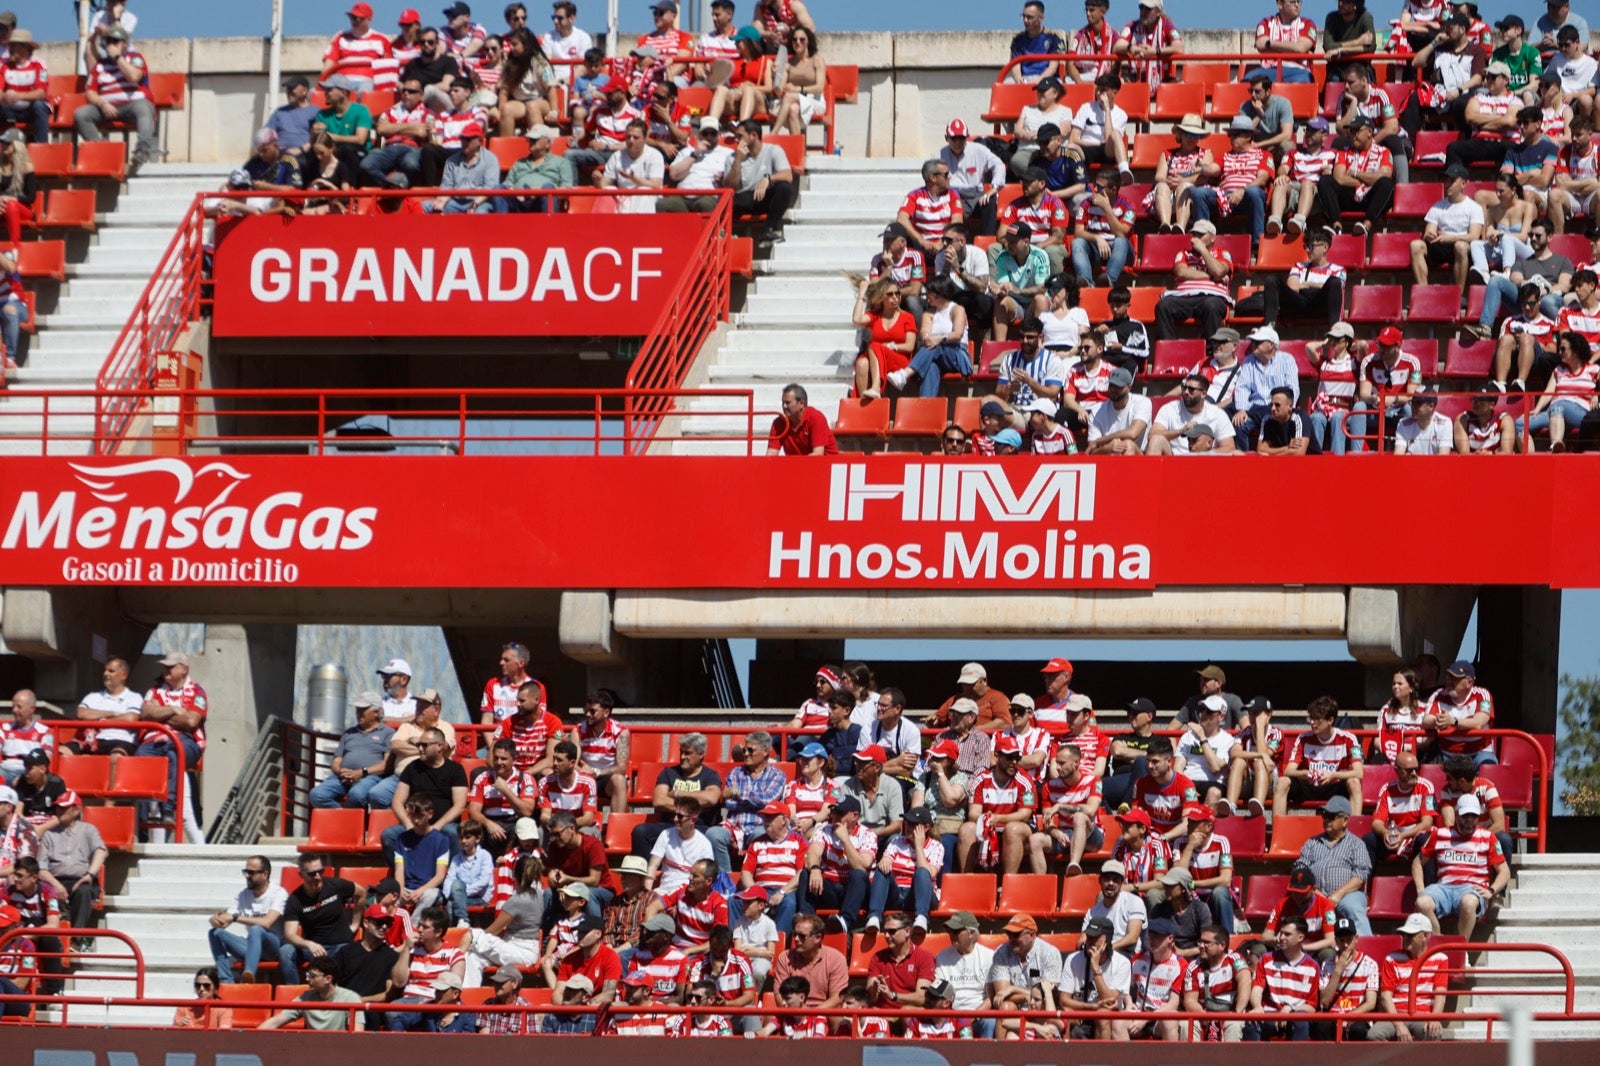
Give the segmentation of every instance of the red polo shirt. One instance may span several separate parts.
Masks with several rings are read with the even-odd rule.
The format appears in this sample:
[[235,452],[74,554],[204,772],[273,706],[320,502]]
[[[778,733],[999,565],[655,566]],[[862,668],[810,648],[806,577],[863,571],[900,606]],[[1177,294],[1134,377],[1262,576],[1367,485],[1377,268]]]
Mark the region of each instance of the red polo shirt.
[[820,444],[827,455],[838,455],[838,448],[836,439],[825,416],[815,408],[807,406],[804,410],[799,424],[791,426],[787,417],[781,414],[776,417],[769,432],[769,442],[778,444],[783,455],[808,455]]
[[[914,947],[903,960],[894,961],[889,948],[882,949],[874,954],[868,969],[868,977],[878,976],[883,978],[889,991],[896,994],[915,993],[920,980],[933,981],[935,976],[935,960],[933,955],[919,947]],[[890,1000],[882,999],[879,1005],[890,1005]]]

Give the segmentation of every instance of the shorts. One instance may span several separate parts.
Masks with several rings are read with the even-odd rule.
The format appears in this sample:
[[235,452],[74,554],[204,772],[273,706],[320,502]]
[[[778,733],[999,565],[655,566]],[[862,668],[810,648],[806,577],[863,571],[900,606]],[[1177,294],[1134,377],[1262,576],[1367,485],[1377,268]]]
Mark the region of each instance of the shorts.
[[1541,188],[1529,185],[1522,185],[1522,191],[1525,197],[1534,199],[1539,205],[1542,211],[1548,207],[1549,193],[1549,188]]
[[1325,802],[1335,796],[1348,796],[1348,789],[1345,781],[1338,781],[1325,785],[1314,785],[1304,778],[1292,778],[1290,784],[1288,796],[1291,803],[1304,803],[1310,801]]
[[1569,214],[1577,216],[1595,217],[1597,199],[1600,199],[1600,193],[1591,193],[1582,197],[1567,191],[1567,200],[1570,205]]
[[[1104,842],[1104,830],[1096,823],[1089,833],[1084,852],[1094,852],[1101,848]],[[1055,844],[1055,838],[1051,836],[1052,847],[1046,851],[1046,856],[1067,856],[1069,852],[1068,848]],[[1067,836],[1070,843],[1074,831],[1069,828],[1063,828],[1063,831]]]
[[94,753],[100,755],[109,755],[115,753],[127,755],[133,755],[136,750],[136,745],[127,741],[115,740],[106,740],[97,738],[94,744]]
[[1478,911],[1481,916],[1486,907],[1488,893],[1476,886],[1468,885],[1435,883],[1425,888],[1422,893],[1435,902],[1437,916],[1444,917],[1458,914],[1463,899],[1470,894],[1478,899]]
[[1084,146],[1081,148],[1086,166],[1099,167],[1108,165],[1114,161],[1105,145]]
[[1437,268],[1452,268],[1456,261],[1456,243],[1437,243],[1426,245],[1426,260],[1430,266]]

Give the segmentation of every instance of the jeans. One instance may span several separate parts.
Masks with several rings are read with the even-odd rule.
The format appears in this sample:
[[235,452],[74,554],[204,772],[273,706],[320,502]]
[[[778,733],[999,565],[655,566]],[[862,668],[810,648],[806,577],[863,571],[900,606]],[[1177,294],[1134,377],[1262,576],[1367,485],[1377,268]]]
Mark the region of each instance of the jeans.
[[1469,247],[1470,265],[1488,275],[1492,268],[1510,271],[1519,258],[1532,258],[1534,253],[1531,246],[1513,234],[1503,233],[1494,243],[1495,258],[1491,265],[1489,256],[1490,242],[1485,240],[1473,241]]
[[[5,1002],[0,1009],[0,1016],[27,1018],[31,1008],[29,1003],[18,1001]],[[0,977],[0,993],[19,996],[25,994],[22,988],[7,978]]]
[[[381,837],[381,844],[387,867],[393,867],[396,843],[405,830],[403,825],[397,823],[383,830]],[[453,821],[439,828],[449,837],[452,859],[460,855],[460,847],[458,831],[459,822]]]
[[1242,1039],[1248,1042],[1256,1042],[1266,1039],[1287,1039],[1293,1041],[1308,1041],[1310,1037],[1310,1021],[1279,1021],[1245,1022]]
[[420,147],[410,145],[390,144],[368,153],[361,163],[361,171],[372,185],[386,185],[386,175],[392,171],[398,170],[414,181],[420,177],[422,156]]
[[297,949],[270,930],[258,925],[245,926],[245,935],[241,936],[224,929],[209,929],[208,934],[209,947],[223,983],[233,983],[232,959],[237,958],[242,960],[244,972],[254,977],[264,954],[271,953],[279,962],[281,982],[285,984],[299,984],[299,972],[296,963]]
[[[134,122],[137,135],[137,143],[133,158],[142,163],[155,153],[156,110],[148,99],[140,98],[116,107],[117,120]],[[77,135],[81,140],[99,141],[106,139],[100,124],[108,120],[99,107],[86,104],[74,111],[74,124]]]
[[973,370],[968,351],[964,346],[956,344],[941,344],[935,346],[922,348],[912,357],[908,369],[918,380],[918,396],[928,398],[937,396],[941,385],[943,372],[970,376]]
[[[3,339],[5,357],[16,360],[19,349],[21,328],[29,319],[28,305],[19,299],[7,299],[0,307],[0,339]],[[14,780],[8,773],[7,778],[8,782]]]
[[433,201],[424,202],[423,208],[425,213],[435,213],[456,214],[461,213],[484,214],[503,213],[505,202],[503,198],[490,198],[476,204],[473,197],[455,197],[447,200],[442,209],[437,208]]
[[1092,285],[1096,267],[1103,268],[1113,286],[1117,283],[1131,255],[1131,245],[1125,237],[1113,237],[1109,239],[1110,255],[1102,261],[1095,241],[1085,238],[1074,238],[1071,243],[1071,258],[1076,275],[1084,285]]
[[1231,890],[1225,886],[1219,886],[1209,889],[1196,891],[1196,896],[1206,902],[1210,909],[1214,923],[1224,928],[1231,937],[1234,930],[1234,903]]
[[28,127],[28,140],[33,143],[47,143],[49,139],[50,105],[47,100],[42,99],[9,105],[0,105],[0,116],[3,116],[7,124],[26,123]]
[[[1331,414],[1316,410],[1308,412],[1307,417],[1311,431],[1318,443],[1335,455],[1344,455],[1347,450],[1364,451],[1364,443],[1360,441],[1350,442],[1347,434],[1346,419],[1335,412]],[[1351,410],[1353,418],[1354,412],[1367,410],[1365,404],[1358,401],[1353,404]]]
[[1144,756],[1138,756],[1125,768],[1119,769],[1108,776],[1103,783],[1103,801],[1107,809],[1113,810],[1122,803],[1131,803],[1133,783],[1148,773],[1148,765]]
[[[444,1016],[440,1013],[406,1012],[395,1011],[385,1014],[385,1026],[389,1032],[429,1032],[476,1033],[476,1019],[472,1013],[460,1013],[449,1025],[441,1027],[438,1020]],[[429,1001],[414,996],[400,998],[397,1003],[420,1003]]]
[[853,928],[858,924],[862,908],[866,902],[869,890],[869,879],[866,871],[852,869],[843,883],[824,880],[822,891],[814,895],[810,892],[808,878],[802,877],[802,897],[798,905],[801,913],[812,914],[819,908],[836,909],[847,928]]
[[1368,904],[1366,892],[1359,890],[1347,893],[1336,905],[1337,914],[1350,919],[1355,925],[1358,936],[1369,936],[1372,931],[1367,914]]
[[[1264,231],[1266,208],[1265,192],[1261,187],[1252,185],[1243,190],[1242,201],[1232,209],[1244,215],[1253,241],[1259,241]],[[1191,186],[1190,191],[1194,220],[1214,220],[1214,215],[1220,214],[1219,191],[1213,187]]]
[[348,786],[334,773],[312,789],[308,799],[313,808],[365,807],[370,805],[377,809],[388,807],[387,803],[375,803],[375,793],[386,784],[390,800],[398,778],[386,778],[380,775],[370,775]]
[[1270,416],[1270,408],[1266,405],[1258,405],[1248,409],[1246,421],[1235,427],[1236,441],[1236,448],[1242,452],[1253,452],[1252,435],[1257,432]]
[[[1498,317],[1502,301],[1510,300],[1515,307],[1517,299],[1517,286],[1506,277],[1494,274],[1489,277],[1485,290],[1483,305],[1479,320],[1480,324],[1486,327],[1492,327]],[[1470,253],[1476,257],[1481,242],[1475,242]]]
[[956,850],[958,839],[958,833],[941,834],[940,839],[944,849],[944,862],[940,874],[949,874],[955,872]]
[[933,879],[927,870],[919,868],[914,873],[912,885],[903,888],[897,885],[893,876],[877,870],[873,873],[870,886],[868,910],[869,917],[881,919],[886,910],[906,910],[916,916],[927,918],[933,908],[935,887]]
[[1266,66],[1258,67],[1242,77],[1240,81],[1247,83],[1252,79],[1258,76],[1265,76],[1275,82],[1280,82],[1284,84],[1304,84],[1313,82],[1313,77],[1310,71],[1302,67],[1286,65],[1280,70],[1275,66]]
[[731,835],[725,826],[717,825],[702,830],[712,847],[716,864],[720,871],[731,874],[732,870],[731,857]]
[[[1536,432],[1547,430],[1551,423],[1552,417],[1560,417],[1565,425],[1566,431],[1570,434],[1576,433],[1587,412],[1585,408],[1577,402],[1569,399],[1559,399],[1554,401],[1544,410],[1531,416],[1528,422],[1528,432]],[[1492,749],[1486,748],[1473,755],[1475,767],[1488,763],[1498,763]],[[1524,420],[1520,418],[1515,421],[1516,431],[1520,437],[1524,430],[1523,424]]]
[[[176,801],[178,766],[178,757],[169,740],[162,735],[138,745],[135,756],[164,756],[168,763],[167,799],[160,804],[161,813],[165,817],[171,817],[176,810]],[[192,735],[178,730],[176,734],[183,748],[186,770],[193,771],[200,759],[201,751]]]
[[[464,881],[447,879],[449,915],[452,925],[469,924],[469,907],[487,905],[489,901],[486,897],[469,896]],[[547,914],[550,905],[546,903]]]
[[998,195],[990,196],[985,204],[978,202],[986,195],[981,185],[955,189],[962,202],[965,219],[975,236],[994,236],[998,230]]

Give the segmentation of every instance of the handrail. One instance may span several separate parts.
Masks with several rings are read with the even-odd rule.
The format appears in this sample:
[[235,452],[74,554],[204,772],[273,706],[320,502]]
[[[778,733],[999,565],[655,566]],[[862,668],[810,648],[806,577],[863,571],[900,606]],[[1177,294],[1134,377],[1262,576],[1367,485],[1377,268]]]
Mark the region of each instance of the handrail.
[[1332,63],[1343,64],[1361,62],[1367,63],[1390,62],[1410,63],[1414,56],[1410,54],[1377,52],[1342,54],[1331,58],[1325,53],[1195,52],[1158,50],[1154,57],[1132,57],[1125,53],[1047,53],[1020,55],[1007,60],[998,73],[993,84],[1005,84],[1012,69],[1026,63],[1049,62],[1080,62],[1132,64],[1153,61],[1170,64],[1217,62],[1248,64],[1265,68],[1277,67],[1280,76],[1284,64],[1303,66]]
[[220,805],[207,832],[207,841],[214,844],[254,844],[267,829],[275,805],[263,801],[269,798],[275,770],[280,780],[282,763],[281,732],[276,726],[277,718],[273,717],[263,724],[245,757],[237,777]]
[[52,720],[45,723],[53,732],[62,733],[93,732],[108,729],[118,729],[141,733],[151,733],[166,737],[170,746],[176,754],[177,770],[175,791],[173,795],[174,808],[173,843],[183,844],[183,829],[185,805],[185,790],[187,786],[187,753],[178,738],[178,731],[163,723],[146,721],[130,722],[111,720],[82,721],[76,720]]
[[[103,973],[74,968],[73,981],[128,982],[133,984],[133,1001],[143,1001],[146,975],[146,965],[142,949],[132,937],[118,930],[97,928],[78,928],[69,926],[39,927],[18,925],[0,933],[0,958],[6,954],[7,945],[18,939],[29,940],[34,949],[26,953],[34,959],[83,960],[91,959],[117,962],[132,961],[134,973]],[[106,939],[118,942],[128,949],[126,954],[108,954],[98,950],[85,952],[71,949],[71,941],[80,939],[100,940]],[[31,1001],[46,1005],[60,1005],[62,1009],[58,1025],[65,1026],[69,1021],[69,997],[55,996],[31,996]],[[62,943],[59,951],[40,951],[35,940],[41,936],[57,937]],[[70,999],[95,1004],[108,1002],[112,997],[97,999],[81,996]],[[50,977],[36,966],[31,979],[36,982]]]
[[[1348,440],[1363,442],[1370,453],[1382,454],[1390,450],[1388,437],[1401,420],[1390,412],[1385,399],[1406,397],[1414,406],[1417,394],[1390,393],[1379,397],[1376,404],[1359,410],[1347,409],[1334,412],[1334,417],[1339,419]],[[1520,394],[1495,394],[1497,402],[1495,418],[1510,414],[1515,421],[1521,420],[1522,428],[1519,439],[1521,455],[1535,455],[1531,445],[1532,433],[1528,426],[1542,392],[1524,392]],[[1484,389],[1428,393],[1437,400],[1448,397],[1464,397],[1468,399],[1484,394]],[[1370,432],[1353,434],[1348,422],[1355,417],[1369,419]],[[1514,395],[1520,395],[1520,413],[1501,409],[1499,401],[1511,399]]]

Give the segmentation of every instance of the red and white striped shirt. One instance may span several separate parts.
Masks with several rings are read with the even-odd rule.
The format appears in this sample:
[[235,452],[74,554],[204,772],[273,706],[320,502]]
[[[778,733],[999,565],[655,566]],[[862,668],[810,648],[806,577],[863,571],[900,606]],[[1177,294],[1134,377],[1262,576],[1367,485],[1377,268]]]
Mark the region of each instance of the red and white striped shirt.
[[1361,377],[1371,382],[1381,396],[1404,392],[1411,383],[1420,384],[1423,376],[1420,362],[1416,356],[1403,350],[1398,353],[1393,366],[1389,366],[1383,358],[1382,350],[1370,352],[1362,361],[1360,371]]
[[614,719],[608,716],[599,731],[592,730],[587,720],[579,724],[576,730],[581,762],[592,770],[605,771],[617,768],[618,747],[620,738],[628,731]]
[[[481,804],[483,815],[496,820],[510,820],[520,816],[506,795],[494,785],[495,775],[492,769],[479,775],[469,791],[469,803],[475,802]],[[531,776],[522,771],[514,769],[507,780],[515,797],[521,800],[537,800],[539,795],[538,786]]]
[[[487,128],[487,113],[481,108],[473,107],[463,111],[440,114],[435,132],[435,139],[441,148],[460,149],[462,141],[461,132],[468,125],[475,122]],[[513,699],[513,715],[515,710]]]
[[[1270,154],[1259,148],[1248,148],[1240,151],[1229,150],[1221,159],[1222,173],[1218,186],[1219,194],[1231,193],[1256,183],[1263,172],[1270,175],[1273,170]],[[1219,195],[1219,207],[1232,208],[1226,196]],[[1223,214],[1230,213],[1224,209]]]
[[1384,960],[1380,969],[1380,989],[1391,993],[1396,1012],[1411,1012],[1414,1001],[1416,1011],[1423,1014],[1432,1012],[1435,996],[1445,990],[1447,977],[1444,972],[1448,966],[1447,957],[1442,953],[1426,956],[1420,960],[1411,958],[1405,951],[1390,953]]
[[733,1033],[731,1023],[726,1016],[715,1014],[696,1014],[691,1019],[687,1035],[691,1037],[731,1037]]
[[[888,273],[896,283],[905,284],[924,281],[926,274],[925,258],[921,250],[908,245],[899,260],[891,264],[881,252],[873,258],[870,271],[871,276],[875,278]],[[825,727],[828,721],[828,704],[824,701],[812,699],[802,706],[802,711],[807,713],[807,720],[803,727]]]
[[580,813],[586,811],[598,814],[598,787],[595,777],[581,771],[574,771],[573,781],[569,784],[561,782],[559,774],[553,772],[545,776],[539,784],[539,805],[543,808]]
[[498,723],[518,712],[517,694],[522,682],[514,682],[502,675],[491,678],[485,683],[482,697],[480,701],[480,713],[492,713],[494,723]]
[[1033,780],[1027,773],[1019,771],[1004,783],[997,779],[995,770],[987,770],[979,773],[972,782],[971,791],[972,802],[981,808],[982,813],[990,815],[1008,815],[1024,809],[1033,810],[1037,805],[1037,791]]
[[1175,828],[1183,819],[1183,806],[1187,803],[1195,803],[1198,798],[1196,787],[1187,775],[1174,772],[1165,784],[1156,781],[1154,777],[1148,774],[1135,781],[1132,794],[1132,806],[1146,810],[1150,814],[1153,834],[1163,834]]
[[108,57],[101,60],[92,67],[88,76],[88,88],[113,106],[118,106],[139,98],[149,99],[148,78],[148,68],[144,57],[129,47],[123,53],[121,59],[137,68],[139,72],[139,79],[135,81],[129,79],[123,72],[117,60]]
[[1225,250],[1211,248],[1212,255],[1226,264],[1227,270],[1221,279],[1211,277],[1206,271],[1206,260],[1191,248],[1177,254],[1174,259],[1174,269],[1179,266],[1187,266],[1203,273],[1203,277],[1187,277],[1178,281],[1171,292],[1184,295],[1214,295],[1232,302],[1230,289],[1234,266],[1230,254]]
[[805,863],[808,841],[797,832],[790,830],[783,839],[775,841],[765,834],[747,843],[742,869],[751,875],[756,885],[769,891],[788,887]]
[[949,1016],[929,1017],[914,1015],[906,1021],[905,1040],[970,1038],[970,1022]]
[[1323,984],[1334,983],[1336,988],[1336,998],[1329,1009],[1333,1012],[1340,1013],[1352,1012],[1360,1008],[1369,993],[1376,995],[1380,984],[1378,963],[1370,956],[1357,950],[1355,957],[1337,975],[1334,969],[1337,959],[1329,959],[1321,965],[1321,979]]
[[1592,139],[1588,153],[1581,156],[1576,156],[1574,145],[1568,144],[1559,149],[1556,162],[1556,173],[1568,175],[1576,180],[1592,179],[1600,177],[1600,142]]
[[[1103,794],[1102,779],[1080,770],[1077,781],[1069,785],[1062,777],[1051,777],[1044,781],[1041,810],[1060,804],[1079,806],[1087,805],[1091,799],[1100,799]],[[1069,830],[1073,823],[1071,814],[1060,813],[1054,817],[1054,826]]]
[[1405,828],[1419,823],[1423,816],[1437,816],[1436,795],[1433,784],[1428,780],[1419,776],[1410,790],[1402,790],[1396,781],[1387,782],[1380,791],[1373,819],[1395,828]]
[[1459,826],[1434,828],[1420,854],[1436,862],[1439,884],[1472,886],[1487,892],[1491,884],[1491,871],[1506,861],[1498,839],[1494,833],[1480,825],[1470,836],[1463,835]]
[[783,1038],[790,1039],[825,1037],[829,1034],[827,1019],[821,1016],[804,1016],[786,1015],[779,1019],[780,1032]]
[[509,738],[516,748],[515,765],[517,769],[526,771],[544,758],[549,744],[562,729],[562,722],[554,714],[542,709],[529,719],[523,719],[520,715],[507,718],[500,723],[494,734],[496,738]]
[[[851,866],[837,835],[837,825],[830,824],[822,829],[817,837],[823,847],[819,865],[824,879],[831,882],[841,883],[847,880]],[[878,848],[878,838],[871,829],[858,824],[850,839],[856,850],[870,859],[876,857]]]
[[1338,280],[1342,282],[1346,279],[1346,271],[1344,267],[1330,261],[1318,266],[1308,260],[1298,262],[1289,272],[1289,279],[1296,279],[1313,288],[1319,288],[1332,280]]
[[1566,114],[1562,106],[1554,109],[1548,108],[1541,108],[1541,132],[1554,142],[1560,144],[1568,138],[1568,127]]
[[677,927],[673,942],[674,947],[691,947],[705,944],[709,939],[712,926],[728,924],[728,902],[725,896],[711,889],[702,900],[696,901],[687,896],[688,886],[662,896],[664,910],[674,918]]
[[[1083,227],[1089,233],[1108,237],[1113,236],[1114,232],[1106,213],[1103,209],[1093,202],[1092,198],[1085,198],[1078,207],[1075,219],[1076,224]],[[1122,196],[1117,196],[1112,205],[1112,215],[1130,227],[1136,223],[1136,216],[1133,208]]]
[[694,53],[694,38],[686,31],[674,29],[661,33],[644,35],[639,38],[635,51],[646,46],[653,47],[661,57],[666,58],[682,53]]
[[612,1017],[609,1026],[610,1035],[625,1037],[678,1037],[684,1035],[685,1016],[677,1014],[672,1015],[650,1014],[619,1014]]
[[1312,403],[1313,409],[1327,413],[1333,410],[1345,410],[1352,406],[1357,390],[1357,366],[1353,356],[1347,349],[1343,355],[1327,355],[1318,368],[1318,392]]
[[23,727],[12,721],[0,722],[0,757],[7,759],[21,759],[33,750],[40,749],[53,753],[56,746],[55,735],[42,720],[35,718],[30,725]]
[[[408,108],[404,103],[396,103],[381,116],[384,121],[395,125],[422,124],[432,112],[427,107],[420,105],[414,108]],[[383,140],[386,145],[402,145],[415,147],[420,145],[419,139],[415,136],[399,133],[390,135]],[[515,712],[515,693],[513,692],[512,711]]]
[[[145,693],[145,701],[158,703],[164,707],[173,708],[179,711],[197,714],[201,720],[192,732],[192,736],[200,750],[204,751],[206,744],[204,725],[208,709],[208,700],[204,688],[190,678],[180,688],[174,689],[163,683],[156,685]],[[169,728],[178,729],[169,723]]]
[[716,983],[719,996],[726,1001],[733,1001],[755,987],[753,969],[750,959],[736,948],[730,948],[721,972],[717,975],[711,972],[712,961],[709,952],[696,956],[689,965],[686,979],[691,985],[702,980],[711,980]]
[[952,190],[937,198],[924,187],[913,190],[908,194],[900,209],[911,220],[912,226],[925,242],[936,242],[942,237],[946,227],[963,214],[959,195]]
[[1597,385],[1600,380],[1600,366],[1587,362],[1576,371],[1569,370],[1564,364],[1558,365],[1553,369],[1554,391],[1554,400],[1566,400],[1577,403],[1587,410],[1593,407]]
[[[1568,331],[1580,333],[1589,341],[1592,349],[1600,349],[1600,309],[1590,311],[1580,306],[1563,307],[1559,317],[1560,330],[1564,332]],[[1595,269],[1592,264],[1589,269]]]
[[1066,229],[1070,212],[1061,200],[1049,192],[1042,192],[1038,204],[1031,204],[1024,198],[1019,198],[1008,205],[1000,214],[1001,230],[1019,223],[1027,223],[1032,231],[1031,244],[1041,245],[1050,238],[1052,229]]
[[[1471,793],[1479,800],[1485,818],[1496,809],[1503,809],[1503,802],[1495,784],[1486,778],[1477,776],[1473,782]],[[1440,791],[1438,801],[1441,812],[1444,808],[1453,808],[1462,794],[1447,787]]]
[[[1459,722],[1481,713],[1489,715],[1483,728],[1493,727],[1494,717],[1492,696],[1486,688],[1474,685],[1462,700],[1457,701],[1446,687],[1436,691],[1424,706],[1424,713]],[[1446,754],[1473,754],[1490,746],[1493,742],[1489,737],[1440,732],[1436,739],[1438,749]]]
[[855,1020],[855,1035],[857,1039],[889,1039],[892,1035],[887,1019],[881,1016],[857,1016]]
[[[484,42],[487,38],[487,32],[484,26],[469,22],[460,36],[455,35],[448,26],[440,27],[438,33],[441,39],[447,43],[449,54],[461,58],[466,49],[474,42]],[[482,49],[474,56],[465,61],[467,65],[475,66],[482,55]]]
[[3,79],[4,88],[19,93],[25,93],[41,90],[48,90],[49,72],[42,60],[36,54],[24,63],[0,62],[0,75]]
[[[1473,98],[1476,102],[1481,117],[1488,118],[1514,117],[1516,113],[1523,106],[1520,96],[1510,92],[1496,97],[1485,92],[1480,92]],[[1491,129],[1479,127],[1472,131],[1473,138],[1491,141],[1505,141],[1514,139],[1507,131],[1500,129]]]
[[1291,747],[1286,765],[1325,773],[1347,771],[1362,761],[1360,741],[1346,730],[1334,729],[1328,740],[1320,740],[1315,733],[1308,730],[1297,735]]
[[1298,960],[1291,962],[1278,950],[1260,961],[1254,983],[1255,987],[1263,989],[1263,1009],[1267,1011],[1282,1011],[1295,1004],[1304,1004],[1315,1008],[1319,990],[1320,970],[1315,957],[1302,952]]
[[350,31],[341,32],[332,39],[323,58],[324,64],[333,64],[333,74],[362,79],[374,79],[374,60],[390,59],[393,53],[389,38],[370,29],[367,33],[359,36]]
[[1183,991],[1197,993],[1205,1010],[1231,1010],[1234,1005],[1239,980],[1250,980],[1249,965],[1236,953],[1229,951],[1220,959],[1215,967],[1208,968],[1201,957],[1197,957],[1188,968],[1184,977]]
[[1131,967],[1132,991],[1132,1009],[1140,1011],[1159,1011],[1169,1009],[1167,1003],[1169,997],[1176,992],[1181,993],[1189,961],[1174,952],[1168,959],[1158,963],[1146,952],[1141,952],[1132,958]]
[[651,981],[651,998],[658,1001],[675,1000],[679,987],[685,982],[689,959],[675,944],[657,957],[646,949],[637,950],[630,960],[627,975],[642,973]]
[[498,860],[495,868],[493,893],[490,901],[493,906],[498,907],[515,894],[516,888],[515,865],[526,854],[542,855],[542,850],[536,847],[529,851],[523,851],[516,847],[511,847]]
[[437,952],[427,953],[414,948],[411,956],[408,982],[403,994],[407,996],[417,996],[431,1001],[433,997],[432,983],[441,975],[450,970],[459,962],[464,962],[465,956],[461,949],[442,944]]
[[[1067,370],[1066,387],[1071,390],[1076,400],[1088,410],[1091,416],[1108,399],[1109,379],[1113,366],[1102,358],[1092,370],[1084,359],[1072,362]],[[1105,736],[1092,728],[1082,735],[1088,740],[1065,736],[1062,742],[1070,742],[1079,747],[1086,766],[1092,767],[1094,759],[1109,751],[1109,738],[1104,745],[1105,751],[1100,751],[1100,746],[1093,738]]]
[[1172,865],[1173,855],[1169,842],[1159,835],[1149,835],[1137,851],[1131,851],[1123,840],[1119,839],[1113,847],[1112,859],[1124,863],[1128,884],[1144,883],[1155,880]]
[[1468,437],[1469,451],[1473,454],[1492,454],[1498,452],[1502,437],[1499,417],[1491,416],[1487,423],[1481,425],[1472,419],[1470,410],[1460,416],[1460,423],[1465,429]]
[[630,99],[621,109],[614,110],[607,101],[598,104],[590,111],[585,125],[590,137],[590,148],[620,148],[625,143],[627,125],[636,120],[643,120],[643,114]]
[[[896,886],[903,889],[912,886],[917,867],[913,842],[903,834],[897,834],[884,846],[883,856],[891,861],[891,875]],[[936,872],[942,869],[946,850],[937,835],[930,833],[924,841],[923,855],[929,865]]]
[[1387,703],[1379,712],[1379,735],[1377,739],[1378,748],[1388,762],[1393,764],[1402,750],[1415,750],[1419,738],[1424,732],[1421,725],[1424,709],[1421,705],[1411,708],[1397,708]]
[[1339,153],[1328,147],[1315,152],[1303,147],[1297,147],[1291,151],[1284,164],[1288,169],[1289,175],[1295,183],[1316,182],[1321,176],[1331,173]]
[[1191,854],[1189,868],[1192,875],[1197,881],[1221,876],[1223,868],[1233,868],[1233,858],[1231,854],[1231,843],[1227,837],[1213,833],[1202,847]]
[[794,818],[817,818],[824,806],[830,806],[837,800],[837,789],[832,780],[824,776],[819,785],[813,786],[800,779],[788,783],[783,801],[791,808]]
[[[1300,16],[1286,24],[1278,16],[1274,15],[1261,20],[1255,33],[1258,41],[1262,38],[1273,44],[1288,44],[1306,40],[1312,41],[1314,49],[1317,36],[1317,27],[1313,20]],[[1310,70],[1306,63],[1286,60],[1282,63],[1283,69]],[[1285,53],[1275,51],[1270,54],[1271,62],[1266,64],[1269,70],[1276,70],[1278,56]]]
[[1008,735],[1016,739],[1020,747],[1023,758],[1039,752],[1045,752],[1048,760],[1053,751],[1054,739],[1048,731],[1037,726],[1029,730],[1027,734],[1018,733],[1014,730],[1006,730],[1004,735]]

